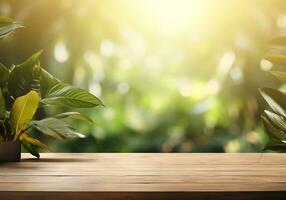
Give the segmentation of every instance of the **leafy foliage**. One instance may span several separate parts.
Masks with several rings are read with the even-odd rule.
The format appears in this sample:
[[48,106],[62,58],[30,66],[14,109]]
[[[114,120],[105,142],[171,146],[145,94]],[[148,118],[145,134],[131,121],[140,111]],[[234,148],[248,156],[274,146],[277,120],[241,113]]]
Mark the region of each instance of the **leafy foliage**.
[[63,120],[51,117],[38,121],[31,121],[30,124],[33,127],[37,129],[41,132],[45,134],[56,138],[59,139],[75,138],[77,137],[84,138],[84,135],[81,134],[73,130],[67,122]]
[[276,77],[280,82],[281,80],[281,83],[286,83],[286,73],[285,72],[277,71],[271,71],[271,74]]
[[[286,151],[286,93],[276,89],[266,88],[262,88],[264,89],[260,89],[260,93],[270,107],[272,111],[265,110],[263,117],[262,115],[263,124],[270,136],[270,140],[268,144],[265,148],[267,150],[282,151],[282,152]],[[275,53],[271,52],[266,54],[265,58],[273,63],[273,64],[285,67],[286,65],[286,54],[280,51],[276,51]],[[273,71],[270,73],[283,83],[286,83],[286,73],[279,71]],[[281,46],[286,45],[286,37],[279,37],[271,41],[271,44],[275,46]]]
[[[0,64],[0,141],[20,140],[22,144],[30,153],[39,158],[38,148],[48,148],[41,141],[28,135],[27,131],[31,128],[35,128],[42,133],[59,139],[78,138],[83,138],[84,135],[75,131],[69,124],[68,119],[77,119],[92,122],[90,118],[84,116],[77,112],[66,112],[40,120],[32,120],[41,102],[47,105],[51,105],[66,106],[76,108],[89,108],[98,106],[103,104],[97,97],[86,91],[61,82],[61,81],[54,77],[45,70],[40,67],[40,56],[43,51],[38,51],[21,64],[14,66],[10,69],[6,68],[4,65]],[[4,17],[0,17],[0,37],[4,37],[17,28],[22,27],[15,23],[12,19]],[[11,109],[6,102],[6,98],[12,105]]]
[[85,108],[92,107],[100,105],[104,105],[102,103],[97,97],[82,89],[71,86],[67,84],[61,83],[59,83],[50,89],[45,98],[41,100],[42,103],[47,104],[61,106],[73,107],[80,108]]
[[273,111],[284,117],[286,117],[286,98],[285,93],[281,92],[281,91],[269,88],[264,88],[259,91],[268,104]]
[[4,65],[0,63],[0,87],[2,87],[6,84],[9,77],[9,71]]
[[32,88],[32,85],[35,79],[39,79],[39,77],[33,77],[33,71],[36,65],[39,65],[39,60],[41,52],[40,50],[39,52],[38,52],[34,54],[24,62],[21,64],[14,67],[10,73],[9,79],[8,82],[8,88],[11,95],[15,98],[22,96],[29,92]]
[[52,88],[57,84],[61,82],[60,81],[49,73],[44,69],[42,69],[41,80],[40,79],[41,94],[42,98],[46,97],[47,94],[51,89]]
[[22,27],[22,26],[16,23],[15,20],[12,19],[4,16],[0,16],[0,38],[2,38],[6,36],[16,29]]
[[71,119],[80,120],[88,122],[92,124],[94,123],[93,120],[86,116],[81,114],[82,113],[76,112],[67,112],[59,114],[58,114],[52,117],[59,119]]
[[12,133],[15,134],[15,137],[18,138],[23,130],[26,129],[27,123],[32,120],[33,117],[37,109],[40,99],[38,93],[34,91],[30,91],[30,92],[23,96],[18,97],[15,101],[12,108],[11,112],[10,119],[12,126]]
[[24,139],[19,140],[21,141],[21,143],[27,151],[28,151],[34,156],[38,158],[40,158],[40,155],[38,151],[38,147],[35,145]]
[[47,148],[49,147],[38,140],[34,138],[31,137],[25,133],[22,133],[20,137],[21,142],[23,140],[31,144],[40,148]]

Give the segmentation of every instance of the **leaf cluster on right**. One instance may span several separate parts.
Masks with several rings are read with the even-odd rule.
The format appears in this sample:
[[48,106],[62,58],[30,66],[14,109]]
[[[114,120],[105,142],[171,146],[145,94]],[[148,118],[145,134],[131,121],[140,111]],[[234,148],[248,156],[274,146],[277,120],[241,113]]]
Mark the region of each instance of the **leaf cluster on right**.
[[[270,137],[269,141],[264,150],[270,150],[280,152],[286,152],[286,93],[280,90],[271,88],[259,88],[260,93],[264,99],[267,103],[270,109],[269,110],[265,110],[262,116],[262,120],[265,128]],[[286,36],[281,36],[283,37],[278,37],[270,41],[271,46],[271,50],[265,55],[265,59],[269,60],[271,62],[276,66],[286,67],[286,55],[285,51],[286,47]],[[286,73],[281,71],[271,71],[271,74],[284,84],[286,83]]]

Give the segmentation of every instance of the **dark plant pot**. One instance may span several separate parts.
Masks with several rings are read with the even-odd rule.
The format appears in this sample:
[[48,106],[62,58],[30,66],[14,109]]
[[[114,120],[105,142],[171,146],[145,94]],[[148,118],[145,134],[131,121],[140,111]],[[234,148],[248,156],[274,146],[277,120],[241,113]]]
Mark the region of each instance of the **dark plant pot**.
[[0,142],[0,162],[16,162],[20,161],[21,157],[21,145],[20,141],[16,141]]

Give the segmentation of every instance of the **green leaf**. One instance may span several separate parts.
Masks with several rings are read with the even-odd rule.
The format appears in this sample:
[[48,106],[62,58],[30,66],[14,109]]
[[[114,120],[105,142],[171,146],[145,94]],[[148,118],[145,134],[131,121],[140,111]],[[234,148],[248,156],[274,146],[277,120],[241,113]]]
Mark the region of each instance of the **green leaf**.
[[262,96],[268,104],[273,111],[278,114],[284,117],[286,117],[286,97],[285,93],[281,92],[281,91],[269,88],[263,88],[259,90]]
[[286,73],[285,72],[277,71],[271,71],[270,73],[280,81],[283,83],[286,83]]
[[0,87],[2,87],[6,85],[9,77],[9,71],[4,65],[0,63]]
[[54,137],[58,139],[63,139],[80,137],[81,138],[86,137],[80,133],[76,132],[70,127],[68,123],[60,119],[59,119],[51,117],[41,120],[37,121],[33,121],[28,124],[35,128],[44,134]]
[[37,146],[34,145],[25,140],[21,140],[21,143],[27,151],[39,159],[40,157],[40,153],[39,155]]
[[6,109],[4,97],[3,98],[1,87],[0,89],[0,118],[4,118],[5,116]]
[[52,88],[61,81],[59,81],[59,80],[46,71],[47,70],[42,69],[41,79],[40,82],[41,94],[42,98],[46,97],[47,94],[50,90]]
[[59,83],[53,87],[48,93],[46,97],[41,102],[47,105],[51,105],[64,106],[78,108],[85,108],[94,107],[99,105],[103,105],[103,104],[97,97],[90,93],[80,88],[77,88],[63,83]]
[[35,65],[33,69],[32,74],[33,80],[31,86],[31,90],[37,91],[40,95],[40,85],[41,71],[41,67],[39,65]]
[[34,81],[35,83],[35,78],[33,75],[34,69],[36,66],[40,66],[39,63],[39,59],[42,51],[38,51],[38,52],[34,54],[30,57],[23,63],[17,66],[11,71],[8,82],[8,89],[10,94],[15,98],[22,96],[28,93],[32,88]]
[[12,25],[8,25],[4,27],[1,27],[0,30],[0,38],[3,38],[7,36],[13,31],[18,28],[24,27],[18,24],[10,24]]
[[1,16],[0,17],[0,38],[2,38],[6,36],[13,31],[18,28],[24,27],[20,25],[15,22],[16,21],[12,19],[7,17]]
[[38,93],[34,91],[30,91],[29,93],[16,99],[12,107],[10,118],[11,123],[12,127],[13,133],[15,133],[15,138],[18,138],[22,130],[26,128],[27,124],[27,123],[31,121],[37,109],[40,99]]
[[59,119],[62,119],[67,118],[80,120],[88,122],[92,124],[94,123],[93,120],[86,116],[81,114],[82,113],[76,112],[67,112],[59,114],[58,114],[52,117]]
[[264,111],[267,118],[271,123],[273,126],[280,130],[284,132],[286,131],[286,124],[285,120],[281,116],[274,113],[270,111],[264,110],[266,111]]
[[262,118],[263,124],[271,138],[275,138],[280,141],[286,141],[286,134],[282,131],[275,128],[268,119],[264,116],[262,116]]
[[286,55],[279,53],[270,53],[266,54],[264,58],[267,60],[268,60],[274,64],[280,66],[286,66]]

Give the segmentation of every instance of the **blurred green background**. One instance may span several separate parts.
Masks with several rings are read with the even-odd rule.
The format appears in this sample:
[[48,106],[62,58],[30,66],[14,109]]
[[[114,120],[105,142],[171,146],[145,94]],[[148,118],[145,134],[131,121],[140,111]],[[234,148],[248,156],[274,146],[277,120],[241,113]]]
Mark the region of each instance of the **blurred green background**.
[[[286,5],[284,0],[119,0],[0,0],[0,14],[14,18],[26,27],[18,30],[6,40],[0,42],[0,61],[7,66],[20,63],[37,50],[44,49],[41,65],[61,80],[89,90],[103,100],[107,107],[81,110],[95,120],[95,126],[76,122],[75,127],[87,135],[86,139],[63,141],[56,141],[49,138],[44,138],[54,152],[260,152],[268,139],[260,121],[260,114],[264,107],[264,102],[257,92],[258,87],[279,85],[267,72],[273,68],[272,64],[262,58],[268,48],[268,41],[279,34],[283,34],[286,28]],[[50,107],[37,113],[39,118],[52,113],[57,113],[64,110],[56,107]]]

